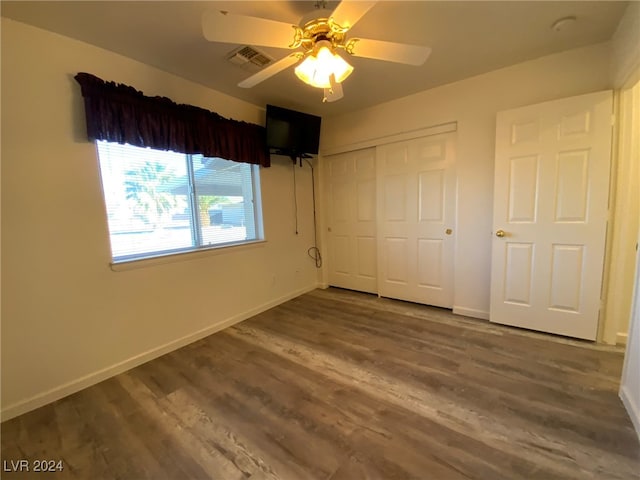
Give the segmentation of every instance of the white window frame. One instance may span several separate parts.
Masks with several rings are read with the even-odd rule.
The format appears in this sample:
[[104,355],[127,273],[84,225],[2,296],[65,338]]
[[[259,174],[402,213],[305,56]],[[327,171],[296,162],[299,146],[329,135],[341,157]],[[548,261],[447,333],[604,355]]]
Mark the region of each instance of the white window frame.
[[[103,174],[103,166],[100,158],[99,143],[108,144],[112,142],[96,142],[96,155],[98,160],[103,197],[109,236],[109,241],[113,266],[146,260],[160,259],[173,256],[206,251],[226,249],[260,243],[264,243],[264,233],[262,203],[260,169],[258,165],[246,163],[241,164],[250,168],[251,190],[253,209],[253,227],[252,238],[241,240],[204,244],[200,212],[198,203],[197,186],[195,177],[194,158],[201,156],[177,153],[184,156],[186,164],[188,184],[187,200],[190,215],[189,224],[192,242],[191,246],[173,248],[121,255],[114,255],[113,235],[109,219],[109,203],[106,195]],[[231,161],[224,159],[212,159],[216,160]]]

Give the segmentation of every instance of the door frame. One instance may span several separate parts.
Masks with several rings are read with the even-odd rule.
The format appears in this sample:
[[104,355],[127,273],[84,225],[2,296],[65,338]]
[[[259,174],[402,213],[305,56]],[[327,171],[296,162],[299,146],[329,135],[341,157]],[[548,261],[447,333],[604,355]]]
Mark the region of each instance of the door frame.
[[638,181],[640,170],[638,163],[640,156],[640,136],[637,132],[640,127],[640,108],[637,103],[640,99],[640,78],[628,87],[614,91],[614,114],[611,183],[610,181],[610,201],[611,207],[609,227],[607,233],[607,249],[605,259],[605,270],[603,288],[604,295],[603,302],[602,320],[598,333],[598,341],[609,344],[627,344],[629,321],[632,303],[634,279],[634,267],[637,257],[636,245],[638,240],[636,234],[639,228],[640,204],[640,185]]

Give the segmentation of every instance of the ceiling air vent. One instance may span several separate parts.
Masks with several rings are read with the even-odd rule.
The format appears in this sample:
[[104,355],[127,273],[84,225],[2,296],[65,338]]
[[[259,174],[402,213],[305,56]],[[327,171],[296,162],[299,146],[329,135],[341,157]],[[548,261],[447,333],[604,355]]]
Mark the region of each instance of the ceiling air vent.
[[252,71],[256,71],[260,70],[272,62],[274,60],[264,53],[250,46],[243,46],[233,51],[227,56],[227,60],[231,63],[241,67],[246,70]]

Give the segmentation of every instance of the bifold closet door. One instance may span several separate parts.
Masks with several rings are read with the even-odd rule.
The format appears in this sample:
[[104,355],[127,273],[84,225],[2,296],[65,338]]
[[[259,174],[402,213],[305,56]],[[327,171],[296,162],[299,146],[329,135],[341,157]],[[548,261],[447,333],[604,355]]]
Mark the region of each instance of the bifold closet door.
[[389,144],[377,147],[378,235],[378,253],[379,295],[388,297],[448,308],[453,306],[453,282],[455,206],[455,174],[454,170],[455,134],[448,133]]
[[372,293],[377,293],[376,238],[376,185],[375,148],[370,148],[325,157],[327,176],[327,224],[329,285]]

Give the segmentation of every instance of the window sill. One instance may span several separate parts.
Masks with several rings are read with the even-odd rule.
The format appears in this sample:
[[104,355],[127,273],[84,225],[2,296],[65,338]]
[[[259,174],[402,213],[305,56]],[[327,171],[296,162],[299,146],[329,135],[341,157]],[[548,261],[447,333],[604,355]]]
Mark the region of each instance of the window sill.
[[117,261],[110,263],[111,270],[117,272],[150,267],[163,264],[194,260],[215,255],[227,254],[262,247],[266,244],[266,240],[257,240],[240,244],[216,246],[194,250],[168,253],[150,257]]

